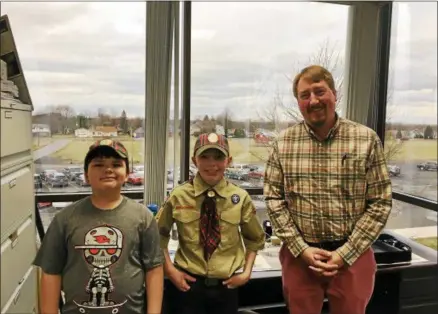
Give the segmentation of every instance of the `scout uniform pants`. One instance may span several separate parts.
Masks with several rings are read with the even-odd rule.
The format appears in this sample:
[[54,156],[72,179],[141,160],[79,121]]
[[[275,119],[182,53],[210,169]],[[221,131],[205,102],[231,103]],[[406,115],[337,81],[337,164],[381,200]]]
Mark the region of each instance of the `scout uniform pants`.
[[238,314],[238,289],[229,289],[221,283],[226,279],[218,279],[208,278],[187,273],[196,279],[196,282],[188,282],[190,289],[185,292],[178,290],[170,281],[166,283],[165,292],[165,300],[171,304],[165,312],[173,314]]
[[282,277],[284,298],[291,314],[320,314],[322,310],[324,298],[328,297],[330,312],[332,314],[365,314],[366,307],[372,295],[374,287],[376,268],[376,264],[373,250],[370,248],[360,257],[356,261],[352,266],[340,270],[336,276],[331,278],[320,276],[314,273],[305,263],[302,259],[294,257],[286,246],[282,245],[280,252],[280,260],[282,267]]

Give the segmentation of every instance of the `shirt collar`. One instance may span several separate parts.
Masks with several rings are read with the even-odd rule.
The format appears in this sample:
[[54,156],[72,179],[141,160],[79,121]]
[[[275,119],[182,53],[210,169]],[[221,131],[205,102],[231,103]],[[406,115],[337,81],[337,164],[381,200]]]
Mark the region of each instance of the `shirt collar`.
[[[327,136],[323,141],[331,139],[336,135],[338,131],[340,126],[340,122],[342,119],[343,118],[339,117],[337,113],[335,113],[335,117],[336,121],[334,126],[330,129]],[[306,122],[307,121],[303,121],[304,127],[308,134],[314,138],[319,141],[319,140],[315,133],[312,129]]]
[[193,181],[195,196],[196,197],[202,194],[207,190],[209,189],[213,190],[220,196],[224,198],[225,198],[225,188],[226,188],[228,184],[224,177],[223,179],[222,177],[221,181],[214,186],[213,187],[204,182],[199,173],[198,171]]

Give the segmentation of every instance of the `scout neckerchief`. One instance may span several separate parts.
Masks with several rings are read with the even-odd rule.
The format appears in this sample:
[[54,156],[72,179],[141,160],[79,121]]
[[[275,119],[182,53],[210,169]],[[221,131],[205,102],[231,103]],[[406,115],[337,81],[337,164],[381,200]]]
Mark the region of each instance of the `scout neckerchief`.
[[200,243],[204,249],[204,257],[206,261],[208,261],[218,246],[221,240],[221,237],[219,223],[219,216],[217,212],[215,199],[216,193],[212,190],[207,190],[204,194],[204,200],[201,206],[200,231]]

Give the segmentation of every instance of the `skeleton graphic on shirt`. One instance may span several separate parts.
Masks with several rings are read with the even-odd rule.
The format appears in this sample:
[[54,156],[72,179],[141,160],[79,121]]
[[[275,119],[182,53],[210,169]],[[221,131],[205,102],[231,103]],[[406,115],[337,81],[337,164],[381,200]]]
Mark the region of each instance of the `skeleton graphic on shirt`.
[[117,304],[113,301],[109,299],[109,294],[114,291],[114,286],[109,267],[115,263],[121,257],[123,235],[119,229],[106,225],[91,229],[85,236],[85,245],[75,246],[76,249],[83,249],[85,258],[88,263],[93,266],[93,270],[86,286],[85,290],[89,295],[89,300],[81,302],[80,304],[87,307],[99,308],[104,307],[119,306],[123,305],[126,301]]

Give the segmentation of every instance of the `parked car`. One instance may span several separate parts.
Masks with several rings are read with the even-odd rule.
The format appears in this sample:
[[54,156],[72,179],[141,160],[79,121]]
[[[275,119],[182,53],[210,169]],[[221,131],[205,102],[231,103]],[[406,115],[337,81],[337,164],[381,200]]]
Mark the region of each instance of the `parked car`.
[[127,181],[129,183],[133,185],[143,185],[144,181],[144,172],[136,172],[129,174]]
[[40,174],[34,174],[34,188],[37,189],[41,189],[43,186],[41,176]]
[[76,182],[77,182],[77,181],[80,176],[84,176],[84,172],[83,170],[80,172],[75,172],[71,175],[70,180]]
[[241,180],[248,180],[248,173],[247,171],[243,171],[239,170],[235,171],[227,169],[226,169],[225,173],[225,177],[230,178],[228,179]]
[[90,185],[86,182],[84,173],[77,175],[76,180],[75,178],[75,183],[80,186],[83,187],[88,186]]
[[72,181],[74,181],[77,177],[77,175],[82,173],[84,172],[83,168],[79,167],[68,167],[63,169],[62,173],[64,173],[67,178]]
[[400,167],[395,165],[388,165],[388,168],[389,176],[399,176],[401,172]]
[[47,183],[52,187],[65,187],[69,185],[68,179],[63,173],[57,172],[58,173],[50,174]]
[[42,180],[44,181],[48,181],[49,177],[53,174],[59,172],[56,170],[51,169],[48,169],[44,170],[40,173],[41,177]]
[[260,166],[261,167],[253,168],[252,169],[248,174],[248,177],[254,179],[262,179],[264,176],[265,171],[264,167]]
[[[194,167],[190,166],[189,169],[189,180],[195,179],[194,178],[197,172],[197,168],[193,166]],[[167,171],[167,181],[169,182],[173,182],[174,170],[173,168],[169,168]],[[180,169],[181,168],[177,167],[177,172],[176,176],[178,179],[179,181],[180,175]]]
[[417,165],[417,168],[422,171],[437,171],[438,167],[437,165],[437,161],[426,161],[428,162],[424,162]]

